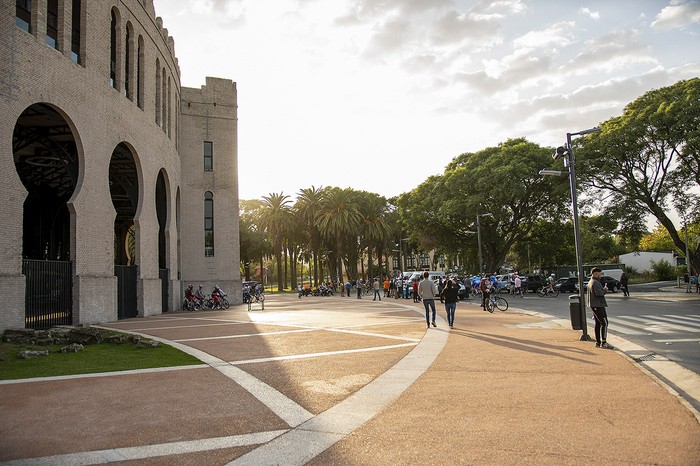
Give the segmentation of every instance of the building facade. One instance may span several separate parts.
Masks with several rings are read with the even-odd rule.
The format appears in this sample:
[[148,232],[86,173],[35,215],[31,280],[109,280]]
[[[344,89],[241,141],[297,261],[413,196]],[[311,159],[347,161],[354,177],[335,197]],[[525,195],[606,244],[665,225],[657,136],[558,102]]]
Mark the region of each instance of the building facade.
[[235,82],[210,77],[200,89],[182,88],[173,40],[155,13],[152,0],[21,0],[0,3],[0,203],[5,207],[0,229],[0,289],[5,301],[0,313],[0,328],[27,327],[41,328],[56,324],[104,322],[137,315],[146,316],[181,308],[183,285],[201,283],[210,291],[214,283],[224,287],[233,303],[240,299],[237,156],[237,99]]

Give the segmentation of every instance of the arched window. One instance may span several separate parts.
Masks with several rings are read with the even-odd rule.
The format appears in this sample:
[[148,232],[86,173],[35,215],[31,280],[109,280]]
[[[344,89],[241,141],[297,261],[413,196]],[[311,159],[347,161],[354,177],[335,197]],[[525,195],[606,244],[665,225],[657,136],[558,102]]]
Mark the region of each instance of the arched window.
[[158,58],[156,58],[156,71],[155,100],[155,118],[156,124],[161,125],[161,75],[160,62]]
[[16,26],[22,29],[27,32],[32,32],[31,27],[32,5],[32,0],[16,0]]
[[138,37],[137,62],[137,91],[136,89],[137,103],[138,107],[142,109],[144,108],[144,43],[143,38],[140,34]]
[[72,19],[71,28],[71,59],[77,63],[82,64],[81,51],[81,31],[82,7],[81,0],[72,0],[72,8],[71,15]]
[[133,27],[131,22],[127,22],[126,27],[125,57],[124,66],[125,64],[125,84],[124,88],[126,96],[131,100],[133,100],[133,84],[132,86],[134,62],[132,54],[133,55],[134,46]]
[[168,77],[167,86],[167,131],[168,137],[172,138],[171,131],[172,110],[171,101],[171,79],[172,78]]
[[45,40],[46,44],[58,50],[58,0],[48,0],[46,4],[46,35]]
[[118,34],[118,24],[116,12],[113,8],[111,12],[110,39],[110,85],[117,90],[117,56]]
[[162,116],[161,125],[164,132],[168,131],[167,130],[167,86],[166,71],[164,67],[161,74],[162,84],[162,90],[161,88],[162,96]]
[[205,257],[214,257],[214,223],[213,192],[207,191],[204,195],[204,211]]

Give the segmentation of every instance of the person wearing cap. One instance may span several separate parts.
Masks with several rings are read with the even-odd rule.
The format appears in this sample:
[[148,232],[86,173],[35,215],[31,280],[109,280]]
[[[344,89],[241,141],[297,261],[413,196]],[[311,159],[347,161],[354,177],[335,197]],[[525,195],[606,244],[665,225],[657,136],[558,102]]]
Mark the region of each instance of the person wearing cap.
[[600,268],[595,267],[591,269],[591,278],[587,286],[588,302],[593,312],[595,320],[595,329],[596,347],[608,349],[614,349],[613,346],[607,343],[608,318],[606,310],[607,304],[605,296],[608,290],[607,285],[603,286],[600,280],[602,273]]

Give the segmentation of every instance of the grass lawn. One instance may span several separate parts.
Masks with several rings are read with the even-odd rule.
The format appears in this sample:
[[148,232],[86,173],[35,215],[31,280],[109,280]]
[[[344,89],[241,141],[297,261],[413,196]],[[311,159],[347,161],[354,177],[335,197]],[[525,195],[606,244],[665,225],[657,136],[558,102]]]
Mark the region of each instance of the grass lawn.
[[[131,342],[119,344],[103,343],[96,345],[86,345],[82,351],[75,353],[61,353],[60,348],[66,345],[37,346],[33,345],[24,345],[2,342],[0,346],[0,380],[6,380],[52,376],[82,374],[140,369],[202,364],[198,359],[162,343],[155,347],[139,347]],[[21,350],[49,350],[49,356],[33,359],[21,359],[17,356]]]

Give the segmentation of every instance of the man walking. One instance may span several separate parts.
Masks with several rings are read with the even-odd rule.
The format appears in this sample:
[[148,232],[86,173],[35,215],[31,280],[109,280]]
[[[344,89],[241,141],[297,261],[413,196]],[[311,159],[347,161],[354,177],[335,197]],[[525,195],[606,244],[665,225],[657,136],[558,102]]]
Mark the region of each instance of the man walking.
[[[591,278],[587,286],[588,302],[593,312],[595,320],[595,327],[596,347],[611,349],[615,348],[611,345],[606,342],[607,337],[608,321],[606,310],[607,304],[605,296],[608,290],[607,285],[603,286],[600,280],[602,273],[600,268],[594,267],[591,271]],[[583,325],[587,325],[584,321]]]
[[629,293],[628,285],[629,279],[625,272],[623,272],[620,278],[621,287],[623,291],[623,296],[628,297],[630,296]]
[[363,283],[362,285],[362,280],[358,277],[356,281],[357,291],[357,299],[361,299],[362,289]]
[[377,278],[376,277],[373,283],[373,288],[374,292],[373,301],[377,300],[377,297],[381,302],[380,286],[379,279]]
[[[418,286],[418,295],[422,298],[425,310],[427,327],[430,328],[431,322],[433,327],[436,327],[435,318],[436,320],[436,313],[435,298],[438,294],[437,288],[434,282],[429,279],[429,272],[425,271],[423,275],[423,279]],[[429,307],[432,311],[432,321],[430,320]]]

